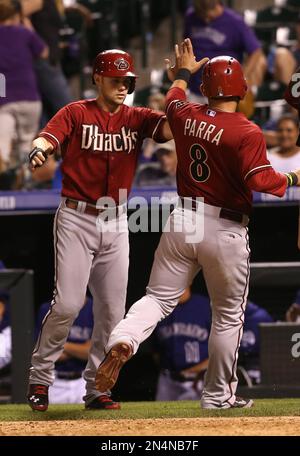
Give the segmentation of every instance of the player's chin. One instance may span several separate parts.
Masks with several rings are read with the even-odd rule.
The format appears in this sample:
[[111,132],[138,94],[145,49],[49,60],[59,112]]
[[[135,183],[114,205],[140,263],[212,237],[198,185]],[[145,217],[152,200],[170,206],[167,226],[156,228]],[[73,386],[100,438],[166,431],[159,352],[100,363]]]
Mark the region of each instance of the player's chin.
[[115,102],[118,104],[122,104],[124,101],[126,97],[126,95],[117,95],[115,98]]

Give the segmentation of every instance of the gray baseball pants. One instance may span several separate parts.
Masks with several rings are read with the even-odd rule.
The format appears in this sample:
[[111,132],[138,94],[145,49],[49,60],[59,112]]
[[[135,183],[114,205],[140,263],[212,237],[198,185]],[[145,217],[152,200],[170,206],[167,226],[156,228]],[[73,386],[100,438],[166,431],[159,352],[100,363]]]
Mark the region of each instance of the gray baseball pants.
[[128,228],[126,210],[115,219],[105,222],[95,216],[84,213],[85,203],[81,202],[76,210],[66,207],[65,202],[66,198],[62,198],[62,202],[56,214],[54,225],[55,268],[55,280],[54,295],[50,310],[44,318],[41,331],[32,356],[29,384],[37,384],[52,385],[55,377],[54,364],[62,353],[70,328],[84,304],[86,292],[88,285],[93,297],[94,328],[92,335],[92,343],[87,364],[84,375],[86,382],[86,395],[83,399],[88,403],[101,394],[95,388],[95,376],[97,368],[105,356],[104,349],[112,330],[124,316],[128,275],[129,253]]
[[[195,212],[178,206],[169,217],[169,232],[164,231],[157,249],[147,290],[146,295],[132,306],[124,319],[113,330],[106,347],[107,353],[117,342],[128,342],[132,347],[135,354],[141,343],[152,333],[158,322],[170,314],[176,305],[185,288],[191,284],[198,271],[202,270],[211,301],[212,311],[212,326],[209,341],[209,362],[201,402],[203,407],[219,407],[225,402],[234,403],[237,384],[236,370],[239,346],[242,336],[245,310],[248,292],[249,268],[248,224],[248,219],[245,215],[241,223],[222,218],[220,208],[205,204]],[[192,224],[199,233],[198,239],[191,238]]]

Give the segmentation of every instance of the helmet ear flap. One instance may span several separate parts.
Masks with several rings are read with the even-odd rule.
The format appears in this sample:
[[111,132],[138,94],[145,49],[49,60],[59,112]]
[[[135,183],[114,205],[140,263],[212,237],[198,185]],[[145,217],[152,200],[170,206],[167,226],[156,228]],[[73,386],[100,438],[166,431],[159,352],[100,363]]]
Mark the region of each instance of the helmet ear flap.
[[134,77],[130,77],[130,82],[128,90],[128,94],[132,94],[134,92],[136,83],[136,78]]

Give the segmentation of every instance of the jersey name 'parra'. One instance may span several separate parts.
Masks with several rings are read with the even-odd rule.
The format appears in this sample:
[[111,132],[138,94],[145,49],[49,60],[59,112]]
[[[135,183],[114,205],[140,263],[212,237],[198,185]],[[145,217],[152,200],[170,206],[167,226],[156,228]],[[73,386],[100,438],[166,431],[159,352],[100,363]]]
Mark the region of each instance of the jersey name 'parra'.
[[216,125],[203,121],[197,121],[196,119],[192,120],[191,118],[186,118],[184,126],[184,135],[187,136],[195,136],[193,137],[206,140],[219,146],[224,129],[217,129]]

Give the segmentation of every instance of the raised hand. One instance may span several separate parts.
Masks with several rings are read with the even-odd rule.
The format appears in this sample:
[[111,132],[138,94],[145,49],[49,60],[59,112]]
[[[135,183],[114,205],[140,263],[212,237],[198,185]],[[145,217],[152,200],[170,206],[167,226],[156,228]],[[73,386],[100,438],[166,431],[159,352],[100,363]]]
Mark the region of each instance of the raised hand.
[[180,45],[176,44],[175,47],[175,64],[171,65],[170,59],[165,59],[166,68],[168,76],[171,81],[174,81],[177,71],[181,68],[185,68],[189,70],[192,74],[197,72],[209,59],[206,57],[197,62],[193,51],[193,47],[191,42],[189,38],[186,38]]

